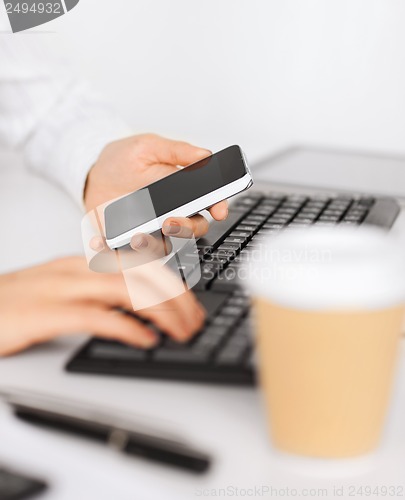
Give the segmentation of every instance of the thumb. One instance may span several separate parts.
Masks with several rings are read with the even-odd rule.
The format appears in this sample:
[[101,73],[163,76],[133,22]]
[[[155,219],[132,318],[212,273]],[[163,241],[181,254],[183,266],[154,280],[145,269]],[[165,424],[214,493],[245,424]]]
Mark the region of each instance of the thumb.
[[172,140],[163,138],[159,138],[159,144],[157,144],[157,149],[159,156],[159,160],[163,163],[174,165],[187,166],[209,156],[212,154],[209,150],[192,145],[186,142]]

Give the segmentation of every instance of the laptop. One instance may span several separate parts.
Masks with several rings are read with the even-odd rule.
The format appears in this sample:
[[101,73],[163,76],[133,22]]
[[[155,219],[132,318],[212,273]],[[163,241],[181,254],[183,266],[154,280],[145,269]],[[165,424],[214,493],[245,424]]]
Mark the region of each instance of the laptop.
[[82,346],[67,363],[66,370],[73,372],[182,381],[252,386],[256,385],[256,361],[253,340],[250,296],[239,279],[239,270],[248,264],[250,254],[269,236],[290,227],[347,225],[351,226],[370,225],[390,230],[398,219],[405,190],[405,159],[298,148],[294,148],[259,163],[252,169],[255,184],[253,188],[231,200],[228,219],[220,222],[212,221],[208,234],[197,241],[197,250],[201,268],[201,278],[193,290],[208,312],[205,327],[186,344],[178,344],[162,333],[160,342],[155,348],[148,350],[137,349],[115,341],[93,338]]

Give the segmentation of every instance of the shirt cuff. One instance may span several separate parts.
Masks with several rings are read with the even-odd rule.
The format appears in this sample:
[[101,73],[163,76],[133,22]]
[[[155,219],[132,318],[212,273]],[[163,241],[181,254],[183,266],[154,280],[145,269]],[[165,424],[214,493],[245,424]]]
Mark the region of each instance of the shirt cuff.
[[112,141],[131,135],[131,130],[102,100],[85,85],[79,85],[73,88],[50,109],[40,121],[36,130],[24,148],[25,157],[29,167],[60,185],[83,209],[84,207],[83,193],[88,173],[97,160],[104,147]]
[[84,201],[84,190],[89,172],[96,162],[105,146],[112,142],[131,135],[131,130],[118,120],[110,120],[106,123],[94,122],[83,123],[65,136],[63,142],[57,149],[57,158],[54,159],[59,162],[59,168],[53,172],[53,177],[75,201],[81,207],[85,210]]

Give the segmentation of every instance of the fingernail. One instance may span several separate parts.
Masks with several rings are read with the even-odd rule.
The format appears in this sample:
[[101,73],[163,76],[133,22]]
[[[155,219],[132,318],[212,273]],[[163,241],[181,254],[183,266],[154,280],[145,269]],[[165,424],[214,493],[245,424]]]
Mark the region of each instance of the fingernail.
[[158,339],[156,336],[152,335],[147,337],[142,338],[141,343],[143,348],[149,348],[153,347],[157,344],[158,340]]
[[98,251],[103,249],[104,247],[103,239],[100,237],[93,237],[90,242],[90,248],[95,251]]
[[184,327],[183,329],[177,332],[176,333],[176,341],[181,343],[185,343],[186,342],[192,337],[192,333],[188,328]]
[[191,339],[192,335],[191,333],[185,332],[176,337],[176,341],[180,343],[185,343],[189,341]]
[[134,249],[144,248],[148,246],[148,242],[144,235],[140,234],[137,234],[132,237],[130,245]]
[[178,234],[181,230],[181,225],[175,222],[172,222],[168,225],[164,225],[164,230],[165,234],[172,235]]

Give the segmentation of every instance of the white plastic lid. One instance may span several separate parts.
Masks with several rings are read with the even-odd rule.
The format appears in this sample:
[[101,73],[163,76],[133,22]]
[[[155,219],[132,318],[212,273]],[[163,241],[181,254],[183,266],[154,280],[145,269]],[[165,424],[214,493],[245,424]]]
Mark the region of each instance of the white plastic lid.
[[311,310],[328,309],[374,309],[397,305],[405,301],[405,252],[398,240],[393,235],[381,230],[369,227],[351,228],[334,227],[330,228],[312,227],[312,228],[286,230],[275,236],[270,236],[259,249],[251,254],[247,284],[252,294],[266,298],[281,305]]

